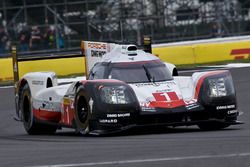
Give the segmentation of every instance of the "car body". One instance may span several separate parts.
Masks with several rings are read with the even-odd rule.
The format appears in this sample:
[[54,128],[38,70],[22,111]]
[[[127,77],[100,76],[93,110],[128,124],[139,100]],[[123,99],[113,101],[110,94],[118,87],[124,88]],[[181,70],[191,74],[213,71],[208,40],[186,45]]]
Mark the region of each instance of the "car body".
[[[112,44],[112,48],[104,52],[101,44],[85,41],[84,44],[84,51],[88,62],[92,61],[91,66],[87,65],[89,68],[87,79],[81,80],[66,80],[68,83],[59,83],[55,73],[53,72],[35,72],[29,73],[23,76],[18,83],[18,90],[16,95],[17,107],[17,116],[23,123],[26,130],[29,134],[54,133],[59,127],[67,127],[76,129],[76,132],[97,134],[110,133],[121,131],[136,126],[180,126],[197,125],[202,129],[220,129],[232,125],[241,123],[237,119],[238,114],[236,95],[230,72],[226,70],[201,72],[196,72],[190,76],[173,76],[175,68],[173,64],[163,62],[157,57],[151,54],[137,49],[136,45],[118,45]],[[96,52],[90,52],[91,49]],[[91,58],[95,58],[94,62]]]

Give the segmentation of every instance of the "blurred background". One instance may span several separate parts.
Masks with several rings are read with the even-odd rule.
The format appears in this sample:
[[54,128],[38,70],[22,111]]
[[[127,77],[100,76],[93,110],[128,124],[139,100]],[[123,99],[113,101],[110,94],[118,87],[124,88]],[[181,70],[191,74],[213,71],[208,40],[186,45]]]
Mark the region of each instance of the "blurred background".
[[0,54],[4,56],[5,53],[8,53],[12,44],[17,45],[20,52],[53,51],[57,51],[79,49],[81,40],[105,41],[118,42],[128,42],[140,45],[144,35],[151,36],[153,43],[166,43],[170,42],[192,40],[245,35],[250,34],[250,0],[59,0],[0,0]]

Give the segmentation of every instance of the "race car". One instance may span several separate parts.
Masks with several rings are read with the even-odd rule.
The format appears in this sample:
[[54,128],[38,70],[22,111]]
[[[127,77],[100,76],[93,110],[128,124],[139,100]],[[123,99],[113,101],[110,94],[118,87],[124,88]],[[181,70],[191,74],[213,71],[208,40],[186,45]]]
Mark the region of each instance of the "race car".
[[84,41],[82,44],[83,53],[86,57],[86,64],[88,75],[86,79],[72,80],[67,80],[62,83],[58,82],[57,75],[53,72],[36,72],[28,73],[22,77],[18,83],[16,96],[17,118],[23,122],[24,127],[28,134],[50,134],[62,127],[74,128],[78,133],[87,134],[102,134],[118,132],[138,126],[182,126],[197,125],[204,130],[212,130],[225,128],[231,125],[240,124],[241,122],[236,120],[239,114],[237,106],[236,94],[231,75],[229,71],[225,70],[201,72],[196,72],[189,76],[172,76],[177,73],[175,66],[169,63],[162,62],[159,58],[151,54],[138,49],[135,45],[123,45]]

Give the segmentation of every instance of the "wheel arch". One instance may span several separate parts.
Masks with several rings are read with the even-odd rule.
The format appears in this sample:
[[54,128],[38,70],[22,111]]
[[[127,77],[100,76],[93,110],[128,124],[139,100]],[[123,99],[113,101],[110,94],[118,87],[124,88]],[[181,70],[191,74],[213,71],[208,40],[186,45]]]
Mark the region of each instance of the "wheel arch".
[[179,75],[178,72],[177,68],[174,68],[172,74],[172,76],[178,76]]
[[47,78],[46,88],[54,87],[53,86],[52,78],[50,77]]
[[20,102],[20,96],[23,88],[27,83],[29,85],[28,81],[26,79],[22,79],[19,83],[18,90],[18,94],[19,100]]

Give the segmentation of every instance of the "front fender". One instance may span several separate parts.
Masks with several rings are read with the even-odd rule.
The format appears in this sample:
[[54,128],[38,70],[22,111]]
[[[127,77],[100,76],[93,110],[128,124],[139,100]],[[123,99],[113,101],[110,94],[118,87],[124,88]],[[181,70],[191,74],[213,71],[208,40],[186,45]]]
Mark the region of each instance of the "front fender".
[[[106,79],[108,80],[92,80],[81,82],[77,84],[74,85],[76,86],[79,84],[83,84],[84,91],[88,97],[88,102],[90,106],[91,112],[90,122],[94,123],[90,126],[96,126],[92,129],[98,129],[97,126],[103,125],[104,126],[112,126],[113,124],[120,125],[125,125],[129,122],[131,123],[136,120],[134,119],[139,116],[140,108],[139,103],[133,90],[129,85],[121,81],[116,80],[112,80]],[[126,104],[122,103],[111,103],[107,100],[105,100],[105,95],[104,91],[106,91],[106,89],[115,89],[121,87],[124,89],[125,99],[129,98],[128,102]]]

